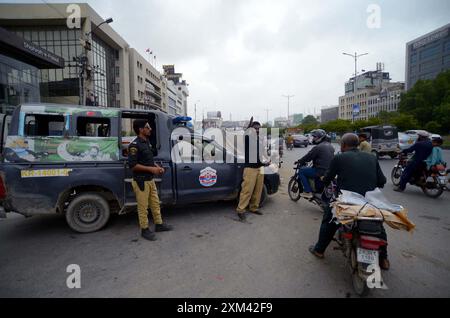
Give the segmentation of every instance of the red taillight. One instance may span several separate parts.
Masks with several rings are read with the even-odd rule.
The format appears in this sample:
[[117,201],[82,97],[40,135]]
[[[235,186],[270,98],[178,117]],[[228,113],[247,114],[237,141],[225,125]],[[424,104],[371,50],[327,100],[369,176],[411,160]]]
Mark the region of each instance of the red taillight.
[[6,196],[6,191],[3,181],[3,179],[0,175],[0,199],[4,199]]
[[346,232],[348,233],[343,233],[342,236],[344,239],[349,239],[350,241],[353,237],[353,234],[350,232]]
[[89,111],[85,114],[88,116],[94,116],[95,114],[95,112],[91,111]]
[[387,242],[379,238],[374,237],[370,236],[361,236],[360,239],[360,244],[362,248],[373,250],[378,250],[380,247],[381,246],[387,245]]

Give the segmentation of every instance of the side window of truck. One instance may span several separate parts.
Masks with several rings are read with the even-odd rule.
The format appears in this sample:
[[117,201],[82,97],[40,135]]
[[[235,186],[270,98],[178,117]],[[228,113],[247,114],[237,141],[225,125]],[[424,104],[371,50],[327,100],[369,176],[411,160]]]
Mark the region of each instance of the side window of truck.
[[77,117],[77,136],[86,137],[111,137],[111,125],[110,118],[99,117]]
[[158,139],[159,141],[158,131],[156,123],[156,118],[155,114],[151,113],[145,114],[138,114],[130,112],[123,112],[121,116],[121,126],[122,154],[123,158],[128,156],[128,147],[131,142],[136,138],[136,134],[133,129],[133,124],[134,120],[139,119],[147,119],[152,129],[150,140],[153,150],[153,155],[156,156],[158,155],[158,145],[159,147]]
[[53,136],[63,136],[64,130],[64,125],[65,121],[64,116],[60,115],[34,114],[27,114],[25,117],[25,123],[24,132],[25,136],[33,137],[38,136],[44,137]]

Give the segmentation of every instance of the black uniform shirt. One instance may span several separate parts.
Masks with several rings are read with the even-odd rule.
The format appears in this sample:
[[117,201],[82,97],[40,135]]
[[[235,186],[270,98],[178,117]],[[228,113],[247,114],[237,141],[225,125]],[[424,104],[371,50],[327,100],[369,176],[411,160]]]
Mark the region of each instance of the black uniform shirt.
[[338,175],[337,184],[339,189],[355,192],[365,196],[366,192],[372,191],[377,187],[382,188],[386,182],[386,179],[381,169],[376,156],[354,149],[337,155],[333,158],[324,179],[324,183],[327,185]]
[[[128,162],[131,169],[135,167],[138,164],[145,166],[155,166],[154,162],[153,153],[152,147],[150,143],[147,139],[142,139],[138,137],[128,146]],[[153,174],[148,172],[137,171],[133,171],[133,177],[140,177],[146,180],[150,180],[153,178]]]

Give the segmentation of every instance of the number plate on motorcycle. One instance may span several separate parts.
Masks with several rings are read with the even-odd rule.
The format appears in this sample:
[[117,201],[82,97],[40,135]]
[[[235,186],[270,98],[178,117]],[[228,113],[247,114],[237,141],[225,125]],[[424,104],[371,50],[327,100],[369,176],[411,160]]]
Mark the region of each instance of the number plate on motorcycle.
[[445,176],[440,177],[438,178],[439,180],[439,182],[441,185],[445,185],[447,181]]
[[378,262],[379,258],[379,252],[377,251],[358,248],[357,251],[357,261],[362,263],[369,264],[375,264]]

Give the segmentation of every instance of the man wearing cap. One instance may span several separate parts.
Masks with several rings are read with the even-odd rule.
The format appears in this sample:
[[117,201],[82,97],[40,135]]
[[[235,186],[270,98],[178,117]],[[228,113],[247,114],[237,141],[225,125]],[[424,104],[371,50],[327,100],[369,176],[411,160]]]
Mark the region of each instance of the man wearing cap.
[[154,163],[153,152],[149,139],[152,130],[147,120],[142,119],[138,119],[133,122],[133,129],[137,135],[136,139],[128,146],[128,160],[129,166],[132,170],[133,174],[132,186],[136,196],[140,228],[142,237],[148,240],[152,241],[156,240],[155,234],[149,229],[148,214],[148,208],[150,207],[155,225],[155,231],[160,232],[173,230],[171,226],[163,223],[160,211],[160,203],[154,178],[155,175],[161,175],[165,172],[163,168]]
[[424,165],[424,162],[430,155],[432,153],[433,147],[432,143],[429,138],[430,134],[427,132],[422,130],[417,132],[418,138],[415,144],[409,148],[402,151],[403,154],[411,153],[414,152],[414,155],[412,159],[407,165],[405,169],[402,174],[400,181],[399,186],[394,188],[394,191],[401,192],[405,190],[407,184],[416,170],[422,168],[422,165]]

